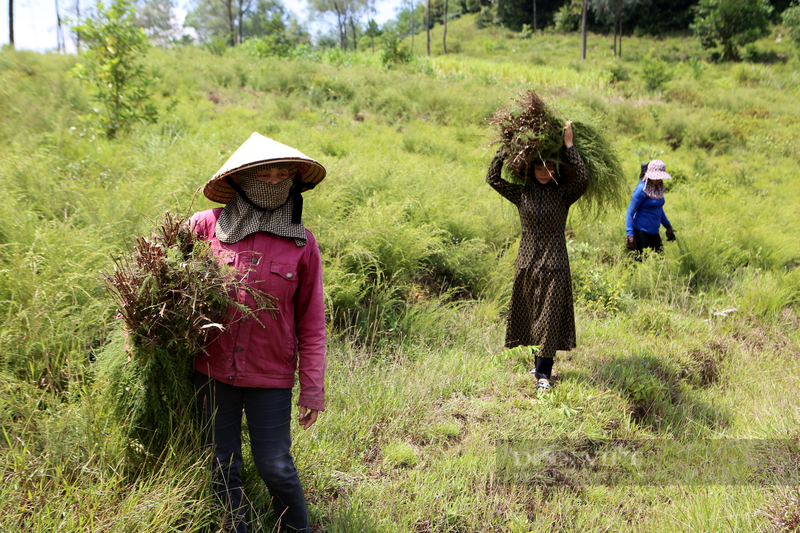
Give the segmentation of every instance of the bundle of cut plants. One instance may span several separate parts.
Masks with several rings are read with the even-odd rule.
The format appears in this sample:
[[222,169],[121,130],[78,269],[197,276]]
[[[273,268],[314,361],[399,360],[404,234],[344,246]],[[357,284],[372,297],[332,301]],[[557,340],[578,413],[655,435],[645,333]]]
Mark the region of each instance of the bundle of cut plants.
[[614,144],[602,127],[586,110],[569,102],[563,102],[561,110],[549,105],[533,91],[529,90],[520,95],[508,106],[497,111],[488,121],[497,127],[498,136],[495,142],[506,148],[505,166],[511,171],[513,181],[528,183],[533,175],[532,166],[537,161],[554,161],[558,167],[567,166],[566,171],[560,167],[558,172],[570,174],[564,144],[564,129],[567,119],[572,122],[574,138],[573,144],[583,159],[590,181],[586,191],[577,204],[582,212],[595,215],[607,209],[618,208],[624,204],[627,193],[623,171]]
[[113,272],[104,272],[106,288],[119,309],[118,317],[124,323],[124,336],[100,355],[100,368],[111,393],[113,408],[118,417],[125,422],[134,455],[141,459],[157,457],[166,451],[197,443],[197,433],[194,393],[191,377],[193,360],[224,327],[225,319],[231,306],[239,307],[246,316],[254,312],[228,296],[242,289],[252,292],[259,307],[272,309],[271,298],[263,293],[254,293],[238,277],[238,271],[217,261],[211,247],[192,232],[186,219],[167,212],[150,237],[137,236],[129,253],[114,260]]

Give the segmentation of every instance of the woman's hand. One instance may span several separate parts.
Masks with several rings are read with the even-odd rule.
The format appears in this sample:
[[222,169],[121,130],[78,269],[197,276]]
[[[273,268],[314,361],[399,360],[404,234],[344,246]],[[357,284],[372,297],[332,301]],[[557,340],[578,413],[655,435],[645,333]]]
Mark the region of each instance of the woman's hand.
[[636,248],[635,240],[633,235],[628,235],[626,238],[626,247],[631,250],[635,250]]
[[302,426],[304,430],[308,430],[316,421],[318,416],[318,410],[310,409],[304,406],[299,406],[299,410],[300,414],[298,418],[299,424]]
[[573,147],[573,139],[572,122],[568,120],[565,124],[564,143],[566,148],[570,148]]

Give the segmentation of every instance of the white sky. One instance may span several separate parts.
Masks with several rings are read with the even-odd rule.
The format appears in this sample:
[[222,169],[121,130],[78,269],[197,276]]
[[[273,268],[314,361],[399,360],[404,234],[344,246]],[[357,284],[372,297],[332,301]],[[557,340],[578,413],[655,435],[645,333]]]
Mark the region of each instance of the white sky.
[[[57,49],[57,39],[56,32],[57,24],[55,4],[57,0],[14,0],[14,23],[15,45],[17,49],[24,49],[42,52]],[[313,34],[327,28],[318,23],[309,24],[306,4],[305,0],[282,0],[288,10],[296,14],[299,19],[306,22]],[[403,0],[376,0],[376,21],[381,24],[395,16],[397,8]],[[0,0],[0,45],[9,44],[8,22],[8,0]],[[75,6],[75,0],[58,0],[62,21]],[[189,1],[178,0],[179,7],[176,14],[181,23],[185,16]],[[74,51],[74,46],[67,27],[62,24],[68,51]],[[94,0],[80,0],[82,9],[94,4]]]

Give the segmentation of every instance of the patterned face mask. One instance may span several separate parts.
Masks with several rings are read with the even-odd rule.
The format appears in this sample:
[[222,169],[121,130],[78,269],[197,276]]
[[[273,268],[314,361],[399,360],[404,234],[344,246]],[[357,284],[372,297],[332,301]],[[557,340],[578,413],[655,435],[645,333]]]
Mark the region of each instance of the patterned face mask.
[[265,183],[257,179],[254,173],[248,173],[237,180],[241,187],[255,204],[264,209],[273,210],[286,203],[292,184],[292,180],[288,179],[276,184]]

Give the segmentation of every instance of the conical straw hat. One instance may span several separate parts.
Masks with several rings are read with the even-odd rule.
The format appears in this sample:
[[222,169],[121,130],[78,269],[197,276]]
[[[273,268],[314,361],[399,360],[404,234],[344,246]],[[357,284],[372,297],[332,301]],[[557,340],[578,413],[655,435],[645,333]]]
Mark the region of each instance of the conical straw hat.
[[234,176],[238,171],[270,163],[287,163],[287,167],[297,172],[297,176],[303,185],[298,192],[311,189],[324,179],[326,172],[324,166],[295,149],[280,143],[257,133],[253,133],[248,140],[237,149],[213,177],[206,184],[203,190],[204,195],[211,201],[227,204],[236,193],[224,179],[228,176]]

